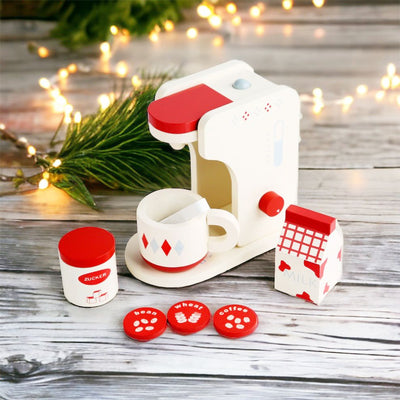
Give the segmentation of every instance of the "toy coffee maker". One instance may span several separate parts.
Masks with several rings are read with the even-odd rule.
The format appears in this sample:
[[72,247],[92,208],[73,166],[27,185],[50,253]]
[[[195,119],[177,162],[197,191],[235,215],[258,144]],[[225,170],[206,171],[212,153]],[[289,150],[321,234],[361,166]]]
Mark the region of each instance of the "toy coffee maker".
[[241,61],[233,60],[191,75],[164,83],[157,92],[156,98],[148,108],[149,131],[156,139],[168,143],[177,151],[188,144],[190,151],[191,175],[191,190],[177,189],[165,189],[152,193],[144,198],[137,208],[138,231],[128,242],[125,254],[127,267],[136,278],[149,284],[161,287],[183,287],[209,279],[275,247],[284,221],[286,207],[297,202],[300,101],[297,92],[291,88],[273,83],[256,74],[251,66]]

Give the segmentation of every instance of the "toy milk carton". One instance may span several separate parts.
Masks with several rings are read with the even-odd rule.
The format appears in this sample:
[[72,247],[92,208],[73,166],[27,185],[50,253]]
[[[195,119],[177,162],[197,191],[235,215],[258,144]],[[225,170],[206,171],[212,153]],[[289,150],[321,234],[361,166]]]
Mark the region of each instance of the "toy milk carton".
[[286,211],[286,216],[275,255],[275,289],[293,296],[298,297],[318,305],[341,278],[342,272],[343,237],[341,228],[335,218],[290,204]]

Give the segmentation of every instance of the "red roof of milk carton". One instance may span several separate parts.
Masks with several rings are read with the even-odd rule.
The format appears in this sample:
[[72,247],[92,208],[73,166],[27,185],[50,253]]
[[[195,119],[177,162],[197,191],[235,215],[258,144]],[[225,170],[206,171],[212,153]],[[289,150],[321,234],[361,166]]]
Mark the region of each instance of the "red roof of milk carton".
[[326,235],[330,235],[335,229],[336,225],[336,219],[327,215],[320,213],[307,209],[294,205],[290,205],[286,211],[286,217],[285,221],[289,223],[309,229],[314,231],[322,233]]
[[336,222],[335,218],[293,205],[290,205],[286,212],[286,218],[277,248],[278,250],[315,263],[320,262],[326,247],[327,242],[327,238],[334,230],[336,226]]

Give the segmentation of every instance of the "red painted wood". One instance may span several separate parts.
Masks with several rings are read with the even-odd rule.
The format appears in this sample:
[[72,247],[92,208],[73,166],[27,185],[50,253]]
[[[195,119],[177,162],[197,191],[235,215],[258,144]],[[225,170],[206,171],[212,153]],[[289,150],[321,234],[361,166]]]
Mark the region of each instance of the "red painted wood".
[[262,196],[259,202],[259,206],[260,210],[264,212],[266,214],[271,217],[275,216],[279,214],[283,208],[284,204],[284,199],[279,195],[273,191],[269,191]]
[[287,270],[291,270],[290,264],[289,266],[286,262],[285,263],[282,259],[281,262],[279,266],[279,270],[283,272],[283,271]]
[[201,84],[173,94],[154,101],[148,106],[148,119],[150,124],[155,128],[164,132],[174,134],[181,134],[197,130],[197,125],[201,117],[209,111],[232,102],[231,100],[204,84]]
[[183,335],[187,335],[198,332],[207,326],[211,318],[211,314],[209,308],[203,303],[191,300],[186,300],[177,303],[170,307],[167,314],[167,320],[172,330],[177,333]]
[[234,339],[246,336],[254,332],[258,325],[258,317],[255,311],[246,306],[235,304],[231,304],[222,307],[215,312],[213,319],[214,326],[217,332],[222,336]]
[[173,273],[176,272],[180,272],[188,270],[196,266],[202,262],[205,258],[207,254],[205,256],[198,261],[192,264],[184,266],[178,267],[170,267],[160,266],[153,263],[149,261],[142,256],[143,259],[147,264],[156,269],[165,272],[169,272]]
[[102,264],[110,259],[115,252],[115,240],[113,235],[109,232],[101,228],[93,227],[82,227],[69,232],[62,237],[58,245],[60,257],[65,263],[75,267],[84,268],[92,267]]
[[290,205],[286,211],[286,222],[301,226],[308,229],[328,235],[332,233],[336,226],[336,219],[327,215],[323,214],[307,209],[294,205]]

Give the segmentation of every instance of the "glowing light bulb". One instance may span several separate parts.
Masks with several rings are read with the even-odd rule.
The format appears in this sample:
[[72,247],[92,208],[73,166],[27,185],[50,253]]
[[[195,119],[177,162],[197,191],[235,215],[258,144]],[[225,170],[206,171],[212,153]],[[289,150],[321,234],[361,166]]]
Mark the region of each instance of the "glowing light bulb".
[[49,185],[49,181],[46,179],[44,178],[39,181],[38,188],[42,190],[46,189]]
[[385,96],[385,91],[383,90],[378,90],[380,91],[376,92],[375,96],[375,100],[378,101],[382,101]]
[[27,144],[28,142],[26,138],[24,137],[20,137],[18,140],[19,143],[23,144]]
[[34,146],[30,145],[27,147],[27,151],[29,156],[33,156],[36,155],[36,148]]
[[391,88],[393,89],[397,89],[400,85],[400,76],[398,75],[394,75],[391,81]]
[[133,77],[132,75],[131,81],[134,88],[137,89],[142,83],[142,82],[138,75],[134,75]]
[[54,104],[54,110],[57,112],[64,112],[65,110],[65,106],[67,105],[67,101],[65,97],[61,95],[60,95],[55,99]]
[[40,46],[37,50],[39,57],[43,58],[47,58],[48,57],[50,53],[48,49],[46,47]]
[[72,122],[71,115],[69,114],[65,114],[64,117],[64,123],[68,125],[69,124]]
[[152,31],[149,35],[149,38],[151,42],[155,43],[159,41],[159,37],[157,33],[153,31],[153,33]]
[[77,71],[77,65],[73,63],[69,65],[68,65],[67,69],[69,73],[76,73]]
[[346,96],[342,101],[342,112],[345,113],[349,110],[354,100],[352,96]]
[[290,37],[292,35],[293,31],[293,26],[290,24],[285,24],[283,28],[283,33],[285,37]]
[[317,98],[322,98],[323,94],[322,90],[319,88],[314,88],[312,92],[313,96]]
[[221,26],[222,24],[222,18],[220,16],[213,14],[208,19],[209,24],[214,28],[217,28]]
[[102,111],[109,107],[111,103],[109,96],[106,94],[101,94],[98,98],[98,102]]
[[320,39],[324,37],[325,37],[326,32],[325,29],[321,28],[318,28],[314,30],[314,36],[316,39]]
[[257,25],[255,31],[258,36],[262,36],[265,32],[265,27],[262,25]]
[[312,1],[314,6],[318,8],[320,8],[324,6],[325,0],[314,0]]
[[50,96],[54,99],[57,99],[60,95],[60,90],[58,88],[54,88],[49,91]]
[[0,129],[2,130],[6,129],[6,127],[4,123],[0,123]]
[[106,42],[102,42],[99,47],[102,54],[105,55],[109,55],[110,53],[110,48],[111,50],[110,43]]
[[49,89],[51,87],[51,83],[50,82],[47,78],[40,78],[39,81],[39,86],[45,89]]
[[257,6],[260,10],[262,14],[265,10],[265,3],[262,2],[258,2],[257,5]]
[[186,36],[190,39],[195,39],[198,35],[198,30],[196,28],[193,27],[189,28],[186,32]]
[[323,108],[323,105],[319,104],[314,104],[313,109],[312,108],[313,113],[317,115],[320,114]]
[[222,36],[217,36],[213,39],[212,43],[214,47],[220,47],[224,44],[224,40]]
[[130,34],[128,30],[124,28],[120,30],[121,35],[118,36],[118,39],[121,43],[126,44],[129,42],[130,38]]
[[235,14],[237,11],[237,7],[235,3],[228,3],[226,6],[226,11],[230,14]]
[[232,19],[231,23],[232,21],[232,25],[237,26],[239,26],[240,25],[242,21],[240,16],[236,16]]
[[213,9],[211,6],[205,3],[201,3],[197,8],[197,14],[202,18],[208,18],[212,15]]
[[352,96],[347,96],[342,100],[342,104],[348,106],[350,106],[353,102],[354,100]]
[[291,10],[293,6],[293,0],[283,0],[282,3],[282,5],[283,9],[287,10]]
[[64,112],[67,114],[71,114],[73,110],[73,106],[70,104],[66,104],[64,108]]
[[119,30],[117,26],[113,25],[111,26],[110,27],[110,33],[115,36],[116,35],[118,34]]
[[164,29],[168,32],[169,32],[173,31],[175,27],[173,22],[169,20],[165,21],[164,25]]
[[367,85],[363,84],[362,84],[358,86],[357,87],[356,91],[358,95],[363,96],[368,92],[368,88]]
[[378,101],[384,100],[383,99],[385,95],[385,91],[383,90],[379,91],[375,94],[375,99]]
[[79,124],[81,122],[82,118],[81,113],[78,111],[77,111],[74,116],[74,123]]
[[49,172],[45,171],[44,171],[42,175],[43,178],[47,180],[48,180],[50,176]]
[[393,77],[395,75],[396,71],[396,67],[393,63],[389,63],[387,66],[387,74],[389,77]]
[[55,168],[59,168],[57,167],[61,166],[62,162],[60,159],[56,159],[52,164],[52,166]]
[[390,88],[391,84],[391,81],[389,76],[383,76],[381,80],[381,87],[386,90]]
[[69,124],[72,122],[72,119],[70,114],[65,114],[64,117],[64,123],[68,125]]
[[67,69],[65,68],[61,68],[60,70],[59,68],[58,75],[60,79],[66,79],[68,77],[69,73]]
[[261,11],[259,7],[257,6],[252,6],[249,11],[249,12],[251,16],[251,17],[256,18],[260,17],[261,13]]
[[124,77],[127,75],[128,71],[128,66],[125,61],[121,61],[117,63],[116,68],[116,72],[119,77]]

